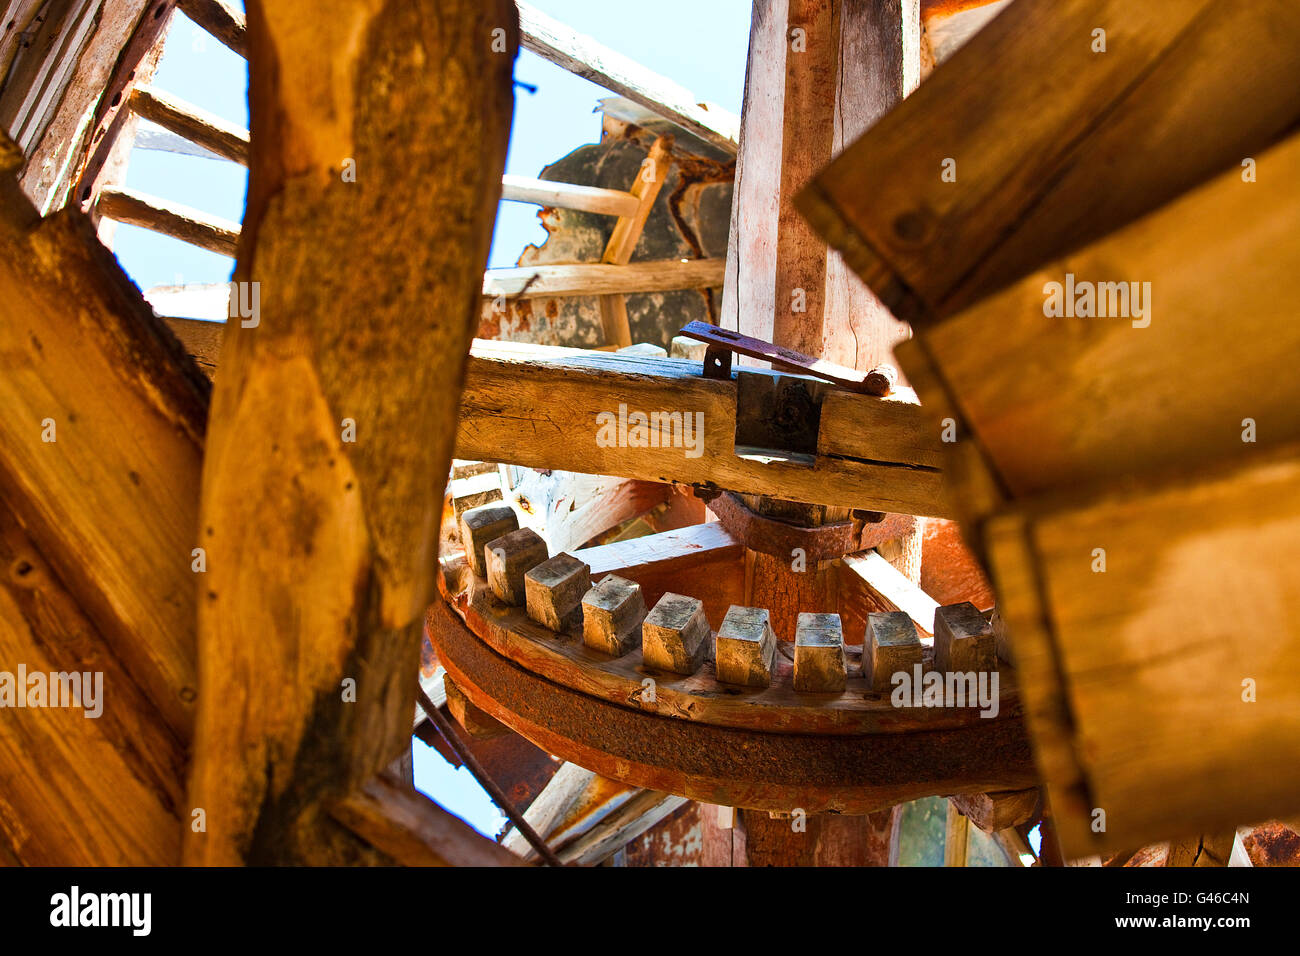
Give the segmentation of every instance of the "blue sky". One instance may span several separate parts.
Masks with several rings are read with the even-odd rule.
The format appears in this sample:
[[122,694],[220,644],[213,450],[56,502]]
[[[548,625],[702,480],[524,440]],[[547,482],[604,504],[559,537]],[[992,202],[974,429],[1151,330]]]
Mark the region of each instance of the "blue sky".
[[[711,101],[739,115],[741,109],[751,0],[667,0],[651,5],[635,0],[532,0],[539,9],[691,90],[700,101]],[[599,140],[601,121],[593,108],[610,92],[522,50],[514,69],[517,80],[538,87],[535,95],[517,87],[507,173],[530,177],[579,146]],[[247,128],[247,68],[245,62],[177,11],[153,85]],[[126,180],[127,186],[235,221],[243,219],[247,172],[234,163],[136,148],[131,155]],[[136,227],[119,225],[113,246],[125,270],[143,291],[156,285],[220,282],[230,279],[233,260]],[[498,833],[504,819],[465,769],[453,770],[435,750],[413,740],[416,785],[483,833]],[[525,245],[545,239],[533,205],[503,201],[499,208],[489,267],[513,266]]]

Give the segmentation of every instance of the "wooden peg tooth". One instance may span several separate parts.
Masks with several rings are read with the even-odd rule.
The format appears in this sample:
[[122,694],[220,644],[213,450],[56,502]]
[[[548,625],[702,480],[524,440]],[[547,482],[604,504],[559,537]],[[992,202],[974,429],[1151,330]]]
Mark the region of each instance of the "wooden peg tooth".
[[591,584],[590,566],[567,553],[560,553],[529,570],[524,577],[527,613],[529,618],[553,631],[560,632],[582,619],[581,601]]
[[703,662],[710,632],[702,601],[686,596],[669,592],[664,594],[645,618],[642,627],[642,651],[645,666],[684,675],[693,674]]
[[487,572],[487,581],[494,594],[503,602],[515,606],[524,606],[526,602],[525,574],[548,558],[548,550],[545,541],[531,528],[523,528],[492,540],[484,547],[484,556]]
[[843,692],[846,688],[847,666],[843,643],[842,621],[839,614],[802,612],[797,617],[793,683],[796,691],[819,693]]
[[720,682],[755,687],[768,687],[770,683],[776,649],[776,638],[770,623],[770,615],[767,609],[733,605],[729,608],[717,636],[715,649],[717,678]]
[[908,613],[899,611],[889,612],[873,612],[868,615],[867,631],[863,657],[863,675],[876,693],[889,693],[892,688],[892,678],[895,673],[902,672],[912,675],[914,666],[922,663],[922,647],[916,625]]
[[486,577],[486,566],[484,558],[484,548],[487,543],[518,529],[518,518],[513,508],[498,503],[465,510],[460,517],[460,531],[467,561],[474,573],[480,577]]
[[588,647],[616,656],[621,656],[640,643],[642,622],[647,614],[640,585],[610,573],[587,592],[582,600],[583,624],[583,640]]
[[996,649],[991,625],[971,602],[939,607],[936,611],[934,639],[936,669],[945,672],[988,672],[996,669]]

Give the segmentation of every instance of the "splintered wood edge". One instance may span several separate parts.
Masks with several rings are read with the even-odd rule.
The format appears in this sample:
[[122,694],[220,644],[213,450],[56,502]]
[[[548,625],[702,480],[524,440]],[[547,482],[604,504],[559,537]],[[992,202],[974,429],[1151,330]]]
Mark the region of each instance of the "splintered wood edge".
[[[888,693],[876,694],[862,673],[860,648],[844,645],[848,673],[846,691],[837,695],[793,690],[794,643],[778,640],[772,682],[767,688],[740,687],[717,682],[710,641],[704,664],[694,675],[680,675],[644,666],[640,645],[616,658],[585,646],[580,623],[558,634],[530,620],[524,608],[511,607],[498,600],[484,581],[472,574],[462,560],[444,561],[444,573],[438,576],[443,597],[470,630],[492,650],[541,677],[593,697],[642,712],[720,726],[790,733],[868,734],[916,732],[968,726],[1019,718],[1021,708],[1016,679],[1004,667],[999,684],[998,717],[982,718],[978,707],[894,707]],[[925,667],[933,667],[932,652],[925,649]]]

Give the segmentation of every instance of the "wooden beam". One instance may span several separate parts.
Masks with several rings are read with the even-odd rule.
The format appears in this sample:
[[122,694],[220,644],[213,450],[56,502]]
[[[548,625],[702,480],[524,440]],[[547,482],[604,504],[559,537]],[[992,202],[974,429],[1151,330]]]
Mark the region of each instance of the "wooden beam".
[[640,293],[689,289],[720,288],[723,281],[724,259],[714,259],[650,261],[624,264],[592,263],[531,266],[488,270],[483,279],[483,297],[526,298]]
[[596,865],[669,816],[689,801],[685,797],[644,789],[636,792],[633,797],[608,816],[598,821],[589,829],[560,852],[559,857],[563,863],[581,866]]
[[152,196],[124,187],[108,187],[101,190],[95,205],[97,213],[106,218],[152,230],[225,256],[235,256],[241,225],[182,204]]
[[923,642],[929,644],[935,628],[935,613],[940,605],[874,550],[862,554],[845,556],[842,562],[840,575],[841,601],[856,611],[855,616],[865,617],[865,611],[900,611],[906,613],[923,633]]
[[[1300,581],[1292,570],[1300,557],[1300,446],[1292,445],[1234,464],[1221,462],[1190,474],[1182,466],[1135,489],[1122,485],[1072,500],[1026,503],[989,520],[987,539],[1003,617],[1015,643],[1017,681],[1067,857],[1080,857],[1154,842],[1193,829],[1211,833],[1241,819],[1265,819],[1292,809],[1300,771],[1283,756],[1300,750],[1295,714],[1300,714],[1300,634],[1291,610],[1300,599]],[[1093,832],[1094,809],[1106,811],[1106,831]]]
[[506,200],[539,204],[548,207],[563,208],[621,217],[635,215],[639,207],[639,200],[629,192],[582,185],[577,185],[510,175],[502,177],[502,199]]
[[518,2],[522,47],[563,68],[638,103],[724,151],[735,155],[740,120],[716,106],[700,104],[688,90],[546,15],[529,3]]
[[993,833],[1032,821],[1041,801],[1041,795],[1038,787],[1024,790],[990,792],[984,793],[956,795],[950,797],[951,803],[974,825],[986,833]]
[[[5,94],[25,101],[22,111],[5,110],[0,122],[19,139],[27,159],[19,178],[24,191],[42,215],[62,207],[79,171],[79,159],[95,129],[87,123],[87,114],[94,112],[97,102],[111,101],[114,92],[106,92],[115,76],[116,63],[145,14],[154,7],[152,0],[127,0],[107,6],[86,0],[49,7],[43,3],[24,4],[22,15],[5,20],[5,28],[13,21],[14,28],[5,32],[17,44],[33,29],[39,30],[23,59],[33,58],[22,70],[36,69],[42,76],[38,82],[31,73],[19,72],[17,60],[1,64],[6,74]],[[46,14],[39,25],[30,19],[40,13]],[[48,16],[52,9],[59,15]]]
[[100,717],[86,720],[80,708],[9,709],[0,723],[0,775],[6,780],[0,844],[17,861],[32,865],[168,864],[179,861],[179,827],[189,823],[177,782],[193,728],[197,680],[194,621],[200,575],[195,569],[199,474],[209,386],[149,309],[82,214],[66,210],[42,219],[12,177],[0,177],[0,387],[0,511],[0,563],[7,569],[0,590],[0,656],[5,671],[101,673]]
[[[1121,0],[1082,0],[1068,4],[1012,4],[975,36],[910,97],[819,173],[801,199],[801,209],[886,305],[915,325],[951,315],[1069,250],[1108,234],[1209,178],[1263,152],[1300,119],[1300,103],[1290,51],[1300,42],[1300,8],[1282,1],[1247,7],[1204,0],[1158,0],[1138,5]],[[1125,162],[1139,139],[1156,159],[1146,163]],[[1214,136],[1205,136],[1205,117],[1216,116]]]
[[360,789],[339,800],[329,809],[334,818],[398,863],[408,866],[457,866],[490,867],[524,865],[517,857],[432,801],[386,772],[370,780]]
[[146,85],[136,87],[131,95],[130,106],[140,116],[197,144],[226,159],[246,166],[248,162],[249,136],[248,131],[220,117],[164,91]]
[[237,54],[245,58],[248,57],[247,29],[244,13],[226,0],[178,0],[177,5],[186,16]]
[[[667,176],[671,158],[672,136],[660,136],[653,142],[631,189],[639,204],[633,215],[620,217],[616,223],[603,255],[602,263],[624,265],[629,262],[654,203]],[[626,347],[632,344],[631,335],[625,300],[622,295],[601,295],[600,305],[605,344]]]
[[[191,804],[207,809],[208,831],[185,833],[185,859],[192,864],[375,861],[376,851],[330,821],[326,809],[357,791],[407,747],[420,648],[420,615],[432,599],[443,476],[449,472],[458,396],[500,189],[512,109],[511,74],[517,36],[513,10],[505,0],[424,0],[409,2],[250,2],[252,148],[249,197],[235,281],[259,283],[263,323],[229,323],[208,432],[199,527],[209,566],[198,622],[204,682],[189,790]],[[355,182],[338,175],[342,157],[356,159]],[[492,30],[506,30],[506,51],[492,52]]]
[[[1300,439],[1300,401],[1291,357],[1300,349],[1300,330],[1288,301],[1269,292],[1300,272],[1300,246],[1289,240],[1291,225],[1300,215],[1300,195],[1293,186],[1300,174],[1300,135],[1258,155],[1258,182],[1244,183],[1240,166],[1122,230],[1043,266],[1036,273],[902,345],[898,351],[906,369],[933,364],[944,385],[921,390],[929,415],[950,400],[986,455],[996,483],[1015,499],[1060,488],[1119,481],[1155,468],[1251,457],[1261,446]],[[1097,282],[1108,317],[1047,317],[1045,283],[1072,284],[1077,277],[1080,295]],[[1251,388],[1206,388],[1197,371],[1227,368]],[[979,517],[976,489],[963,492]],[[1257,425],[1257,435],[1245,436],[1246,418]],[[1115,279],[1114,298],[1099,285]]]
[[945,826],[944,867],[965,867],[967,863],[970,827],[970,822],[950,799],[946,804],[947,813]]
[[[793,500],[898,513],[944,515],[948,511],[939,470],[895,453],[905,446],[930,443],[922,431],[911,443],[892,438],[878,447],[872,444],[875,432],[890,433],[897,415],[912,416],[911,405],[869,396],[838,397],[834,407],[856,419],[857,453],[843,447],[834,455],[814,455],[810,464],[753,457],[736,447],[737,383],[703,378],[699,363],[478,340],[467,370],[467,388],[462,404],[456,455],[468,459],[491,459],[508,447],[514,465],[725,487],[742,493],[769,494]],[[617,435],[601,429],[602,412],[617,418],[621,406],[634,410],[702,415],[703,439],[688,450],[682,434],[674,447],[617,447]],[[777,373],[747,369],[732,373],[772,377]]]

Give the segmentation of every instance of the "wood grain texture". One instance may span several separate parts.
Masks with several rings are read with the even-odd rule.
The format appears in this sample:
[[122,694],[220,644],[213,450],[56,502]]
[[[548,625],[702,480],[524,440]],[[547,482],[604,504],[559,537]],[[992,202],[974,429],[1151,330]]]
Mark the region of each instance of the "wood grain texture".
[[534,203],[547,207],[571,209],[618,217],[635,215],[640,205],[639,200],[629,192],[583,185],[570,184],[505,174],[502,181],[502,200]]
[[593,263],[530,266],[490,270],[484,275],[483,296],[490,297],[522,298],[665,291],[685,289],[718,287],[722,285],[724,261],[720,259],[681,260],[674,259],[621,264]]
[[[818,455],[813,466],[741,457],[736,454],[737,384],[701,377],[699,363],[670,359],[651,359],[479,340],[471,357],[459,422],[456,453],[460,458],[492,460],[505,447],[517,465],[722,487],[745,493],[778,495],[787,499],[909,514],[946,514],[948,507],[939,470],[918,463],[856,457],[838,442],[834,454]],[[684,439],[677,447],[622,447],[599,444],[601,413],[617,416],[621,403],[633,411],[703,414],[703,437],[698,456],[687,455]],[[906,420],[915,416],[912,408],[868,395],[837,399],[837,408],[853,409],[869,447],[871,429],[867,424],[895,411]],[[920,434],[912,447],[925,445],[929,439]],[[893,440],[895,449],[907,443]],[[564,402],[550,401],[563,394]]]
[[[1290,811],[1297,785],[1294,763],[1283,757],[1300,747],[1300,640],[1291,611],[1300,595],[1293,567],[1300,553],[1300,451],[1294,444],[1240,463],[1219,463],[1189,476],[1183,468],[1139,489],[1120,487],[1082,500],[1028,503],[990,520],[988,537],[1001,611],[1012,640],[1040,768],[1049,786],[1067,856],[1078,857],[1181,835],[1191,828],[1207,831]],[[1106,832],[1093,833],[1090,825],[1094,808],[1106,810]],[[1105,549],[1106,571],[1094,572],[1097,548]]]
[[247,27],[245,17],[242,11],[226,0],[177,0],[177,6],[185,15],[237,54],[246,58],[248,54]]
[[[809,217],[886,304],[915,324],[951,314],[1079,244],[1103,236],[1267,147],[1300,117],[1300,92],[1294,83],[1290,52],[1300,35],[1300,10],[1283,0],[1245,5],[1205,0],[1129,4],[1120,0],[1070,0],[1060,3],[1014,3],[959,50],[913,95],[822,172],[799,201]],[[1106,52],[1093,52],[1093,29],[1106,30]],[[956,182],[940,178],[944,159],[956,160]],[[1145,159],[1132,163],[1133,143],[1141,141]]]
[[183,241],[223,256],[234,256],[240,232],[238,224],[181,204],[151,196],[126,187],[114,186],[100,190],[94,209],[99,216],[148,229]]
[[235,124],[164,91],[151,86],[136,86],[131,95],[130,106],[135,113],[231,161],[244,165],[248,164],[249,133]]
[[[235,279],[261,283],[261,321],[255,328],[228,323],[204,469],[201,527],[210,562],[199,619],[203,697],[189,799],[209,812],[207,834],[186,834],[185,859],[191,863],[374,861],[378,856],[330,821],[324,807],[362,786],[407,747],[420,647],[419,619],[429,601],[442,501],[440,476],[449,471],[458,397],[500,185],[512,107],[510,75],[517,40],[513,10],[507,2],[367,2],[250,4],[252,154],[249,196]],[[505,28],[507,52],[491,53],[491,30]],[[355,182],[340,177],[344,159],[355,159]],[[355,703],[344,699],[346,678],[355,680]]]
[[387,774],[382,774],[369,781],[361,789],[333,804],[330,812],[336,819],[394,860],[408,866],[524,866],[520,859],[413,789]]
[[[1300,135],[1258,156],[1259,181],[1244,183],[1238,167],[1121,231],[1038,268],[1023,280],[923,334],[922,343],[956,401],[961,419],[977,435],[998,480],[1014,497],[1027,496],[1063,486],[1112,482],[1162,466],[1249,457],[1258,447],[1300,439],[1300,408],[1292,358],[1300,347],[1300,331],[1287,298],[1277,295],[1300,271],[1300,246],[1293,239],[1300,198],[1293,186],[1300,174]],[[1087,281],[1149,282],[1148,313],[1143,319],[1045,317],[1045,282],[1064,282],[1067,272]],[[1243,442],[1245,418],[1257,423],[1256,442]],[[1247,387],[1224,386],[1219,369],[1231,369],[1231,379]],[[909,349],[900,353],[910,368]],[[921,396],[929,406],[931,388]]]

